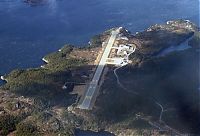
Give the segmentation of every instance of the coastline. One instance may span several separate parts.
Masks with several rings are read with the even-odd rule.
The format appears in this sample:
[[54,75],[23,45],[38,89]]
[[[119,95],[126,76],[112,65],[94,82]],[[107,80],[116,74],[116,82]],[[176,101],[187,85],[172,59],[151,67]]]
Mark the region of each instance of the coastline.
[[3,82],[4,81],[8,82],[7,79],[4,78],[4,76],[1,76],[0,78]]
[[42,60],[46,63],[48,64],[50,62],[43,57]]
[[46,63],[46,64],[40,66],[41,68],[45,68],[45,65],[49,63],[49,61],[43,57],[42,60],[42,61]]
[[[118,135],[125,134],[132,134],[133,131],[134,133],[134,128],[133,128],[129,130],[127,128],[126,132],[121,129],[121,131],[118,125],[117,127],[117,124],[112,124],[113,126],[109,128],[108,128],[104,130],[109,132],[109,133]],[[56,62],[58,61],[55,61],[59,59],[55,58],[52,61],[52,58],[50,57],[43,57],[42,60],[47,64],[42,65],[39,67],[44,68],[46,67],[44,66],[48,64],[49,63],[50,63],[49,66],[52,63],[55,65],[52,66],[59,66],[66,63],[62,63],[67,60],[63,59],[64,61],[58,63],[53,63]],[[145,48],[147,47],[143,46],[139,46],[133,45],[135,46],[134,51],[134,52],[139,54],[139,55],[143,55],[143,57],[147,57],[148,54],[142,54],[140,51]],[[136,61],[138,56],[134,56],[133,52],[129,54],[128,53],[127,59],[132,62]],[[147,36],[145,34],[149,33],[149,32],[154,33],[154,30],[152,30],[157,28],[154,28],[150,31],[144,31],[145,35],[142,35],[140,41],[145,41],[145,39],[142,39],[143,38],[142,36]],[[88,131],[93,131],[98,130],[98,127],[100,126],[94,126],[94,128],[87,128]],[[66,51],[65,48],[63,51],[61,47],[56,53],[62,53]],[[27,79],[27,75],[30,75],[31,71],[25,71],[29,74],[25,74],[24,76],[25,81]],[[7,81],[4,76],[0,76],[1,80],[6,81],[7,83]],[[155,47],[151,50],[152,49],[146,50],[149,51],[149,52],[146,53],[152,52],[151,51],[153,52],[156,50],[152,50],[155,48],[158,48],[156,47]],[[8,78],[10,83],[12,80],[8,74],[7,78],[7,80]],[[39,73],[38,75],[43,74],[45,75],[40,77],[44,77],[46,76],[45,74],[47,73]],[[133,38],[133,42],[135,37],[131,37],[131,36],[132,35],[127,35],[131,38]],[[155,41],[157,41],[157,37],[151,37],[152,39],[155,38]],[[35,81],[40,80],[42,79],[40,78],[36,78]],[[15,77],[14,75],[14,81],[19,82],[17,81],[19,80],[15,79],[16,75]],[[49,89],[50,88],[53,88],[51,87],[49,87],[51,85],[49,83],[48,85]],[[126,42],[126,40],[124,39],[121,40],[124,42]],[[34,73],[35,72],[37,74],[36,70],[31,72]],[[140,63],[144,61],[142,60],[140,60],[142,61],[137,64],[142,64]],[[86,57],[87,57],[91,59],[92,58],[88,57],[88,53]],[[83,113],[82,116],[85,116],[85,113]],[[55,76],[53,72],[52,77]],[[139,36],[141,33],[143,32],[139,32]],[[136,52],[135,52],[136,46],[137,48]],[[33,74],[33,77],[35,77],[35,75]],[[65,79],[66,79],[66,77],[62,78]],[[87,120],[85,117],[84,120]],[[90,124],[87,126],[90,127]],[[101,99],[103,98],[101,95]],[[80,128],[83,130],[85,129]],[[154,55],[150,56],[153,57],[153,56]],[[131,57],[132,55],[133,57],[133,58]],[[132,65],[134,65],[133,62]],[[33,79],[32,78],[28,78],[31,79]],[[90,121],[89,119],[88,123]],[[80,51],[79,54],[80,56]],[[47,96],[49,95],[48,93]],[[84,127],[86,126],[81,126]],[[135,36],[134,34],[133,36]],[[139,38],[138,36],[137,38]],[[129,57],[130,55],[130,59]],[[61,76],[60,74],[59,76]],[[104,93],[103,95],[105,95]],[[107,93],[106,95],[108,95]],[[101,106],[100,104],[99,106]],[[89,117],[91,117],[90,115]],[[76,120],[75,118],[74,120]],[[74,64],[74,61],[73,62]],[[51,84],[52,86],[52,83]],[[109,103],[108,104],[109,106]],[[102,128],[103,130],[103,127]]]
[[8,82],[4,77],[5,76],[0,76],[0,88],[2,86]]
[[[41,68],[45,68],[45,65],[49,63],[50,62],[46,59],[45,58],[44,56],[42,59],[42,61],[46,63],[46,64],[40,66]],[[57,51],[60,52],[62,51],[62,48],[61,48]]]

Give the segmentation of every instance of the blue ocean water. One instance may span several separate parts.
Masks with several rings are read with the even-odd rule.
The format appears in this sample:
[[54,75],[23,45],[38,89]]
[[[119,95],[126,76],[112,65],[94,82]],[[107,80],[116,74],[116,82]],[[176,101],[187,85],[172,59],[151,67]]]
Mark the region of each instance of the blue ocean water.
[[23,68],[36,67],[40,66],[42,62],[41,59],[47,53],[57,50],[66,43],[70,43],[83,46],[89,41],[90,37],[112,27],[119,26],[123,26],[134,32],[143,30],[153,24],[159,23],[163,23],[169,20],[182,18],[191,20],[198,24],[199,20],[199,0],[150,0],[146,1],[136,0],[87,0],[83,1],[73,0],[45,0],[44,4],[36,6],[31,6],[21,0],[1,0],[0,3],[0,75],[7,73],[16,68]]
[[43,5],[35,6],[31,6],[21,0],[1,0],[0,3],[0,75],[8,72],[16,68],[38,67],[42,63],[41,58],[48,53],[57,50],[66,43],[70,43],[83,46],[89,41],[90,37],[112,27],[119,26],[124,26],[133,32],[140,31],[155,23],[163,23],[169,20],[182,18],[191,20],[198,24],[199,18],[199,0],[150,0],[146,1],[136,0],[88,0],[84,1],[70,0],[47,0]]

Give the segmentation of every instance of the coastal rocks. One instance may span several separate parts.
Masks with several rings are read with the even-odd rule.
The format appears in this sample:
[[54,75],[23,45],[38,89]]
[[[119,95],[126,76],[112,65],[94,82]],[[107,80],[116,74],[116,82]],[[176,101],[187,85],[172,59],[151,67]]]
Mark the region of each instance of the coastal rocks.
[[43,61],[48,64],[49,62],[47,59],[43,58],[42,59]]
[[5,76],[1,76],[0,78],[2,79],[0,80],[7,81],[4,77]]
[[150,27],[145,31],[137,33],[135,36],[139,41],[140,41],[141,45],[139,48],[139,52],[145,55],[148,55],[153,56],[157,54],[161,51],[171,46],[177,46],[179,45],[188,39],[193,36],[194,32],[197,31],[197,26],[192,23],[188,21],[180,20],[176,21],[170,21],[163,25],[159,25],[157,24]]
[[100,34],[93,36],[88,43],[90,48],[99,47],[103,46],[104,44],[105,46],[106,40],[109,36],[112,29],[107,31],[106,31]]
[[[194,34],[195,39],[191,40],[190,47],[199,48],[198,44],[199,35],[196,36],[196,27],[190,21],[171,21],[164,25],[155,25],[144,31],[132,36],[126,29],[121,28],[122,33],[120,36],[119,43],[124,44],[130,43],[137,46],[136,51],[128,57],[132,60],[132,64],[125,67],[122,70],[119,74],[121,81],[130,90],[124,90],[118,86],[112,70],[106,75],[105,81],[101,88],[103,93],[100,94],[95,105],[95,109],[91,111],[79,111],[70,105],[76,104],[77,96],[69,93],[72,89],[64,83],[71,81],[81,83],[89,77],[84,71],[88,72],[91,67],[87,67],[96,59],[101,47],[101,43],[107,43],[106,39],[108,38],[110,31],[107,31],[102,34],[95,37],[90,43],[90,47],[80,48],[74,48],[70,46],[65,46],[58,51],[45,56],[42,60],[48,64],[44,65],[46,69],[40,69],[16,70],[5,76],[0,77],[4,80],[8,79],[7,90],[15,90],[15,93],[28,97],[33,97],[35,102],[34,105],[38,107],[42,110],[46,107],[51,110],[52,106],[64,105],[67,113],[63,116],[57,116],[51,113],[51,117],[45,119],[41,124],[42,132],[46,133],[50,132],[59,131],[63,128],[68,131],[75,129],[98,131],[105,130],[120,136],[135,135],[149,135],[150,130],[152,135],[159,135],[158,130],[156,130],[151,126],[146,127],[147,122],[136,119],[135,114],[139,112],[144,113],[146,118],[156,120],[160,111],[159,107],[152,102],[147,100],[145,96],[153,95],[159,98],[165,99],[171,103],[175,101],[179,97],[176,97],[174,101],[173,97],[163,97],[164,93],[160,93],[164,87],[170,88],[172,85],[174,88],[168,89],[164,92],[170,96],[170,89],[173,93],[175,90],[177,78],[169,78],[165,75],[175,75],[178,71],[170,73],[173,68],[180,60],[179,58],[190,56],[194,56],[192,59],[188,58],[187,60],[194,60],[195,57],[192,50],[186,54],[180,55],[168,60],[162,61],[168,57],[155,58],[155,54],[171,46],[172,44],[176,46],[189,38]],[[181,73],[180,74],[180,89],[176,90],[184,90],[183,85],[187,85],[182,80],[183,76],[193,64],[185,65],[176,68],[188,68]],[[140,92],[141,96],[136,96],[131,91],[136,90]],[[192,77],[187,79],[187,84],[194,78]],[[163,85],[163,88],[156,88],[158,85]],[[185,77],[189,76],[190,74],[186,74]],[[37,123],[40,121],[36,118]],[[190,70],[191,72],[198,70]],[[162,82],[164,78],[166,82]],[[62,127],[64,123],[66,127]],[[135,126],[141,126],[138,128]],[[38,110],[37,112],[42,112]]]
[[[195,25],[188,21],[181,20],[179,21],[171,21],[164,25],[154,25],[147,30],[139,33],[129,39],[129,42],[137,39],[142,46],[135,45],[139,48],[134,53],[129,56],[133,63],[123,69],[123,67],[118,73],[120,80],[128,89],[117,88],[114,77],[108,75],[106,81],[104,81],[102,92],[97,99],[96,105],[97,109],[96,113],[100,114],[100,120],[103,116],[107,122],[105,124],[106,131],[111,132],[119,136],[134,135],[162,135],[160,134],[168,135],[171,131],[170,129],[165,132],[160,132],[156,127],[151,124],[150,129],[146,128],[145,123],[143,122],[136,123],[135,127],[133,123],[123,125],[123,121],[128,122],[135,117],[134,115],[130,115],[131,110],[135,113],[139,107],[140,108],[139,112],[145,113],[145,118],[158,120],[157,125],[158,123],[161,127],[158,114],[160,110],[154,101],[148,103],[145,97],[151,95],[155,98],[169,106],[173,102],[173,106],[177,106],[177,99],[176,95],[184,96],[186,98],[191,99],[189,95],[196,95],[191,91],[188,94],[188,90],[193,90],[189,87],[193,87],[197,80],[196,76],[193,82],[194,76],[190,75],[199,75],[196,67],[198,64],[198,54],[194,50],[190,49],[184,51],[180,50],[175,50],[178,52],[173,55],[168,55],[164,57],[157,58],[156,55],[160,52],[172,46],[173,45],[177,47],[190,39],[198,30]],[[171,119],[167,117],[165,121],[170,124],[171,127],[181,131],[185,124],[176,124],[179,120],[174,117]],[[141,94],[138,96],[131,95],[132,90],[136,90]],[[121,116],[120,116],[123,112],[123,117],[120,121],[120,125],[116,126],[117,122]],[[187,120],[187,118],[177,114],[173,116],[179,116],[183,117],[182,120]],[[194,42],[193,45],[199,47],[198,42]],[[192,80],[185,80],[181,77],[187,77]],[[197,127],[193,127],[190,131],[185,131],[186,134]],[[138,101],[134,102],[141,95],[142,96]],[[140,123],[142,127],[136,130]],[[139,102],[144,103],[139,106]],[[146,116],[149,109],[150,113]],[[181,107],[175,107],[179,110]],[[130,105],[130,108],[125,106]],[[118,111],[119,112],[118,116],[116,116]],[[190,86],[186,85],[190,83]],[[126,109],[128,113],[125,113]],[[192,117],[195,121],[195,117]],[[111,119],[112,123],[109,122]],[[187,122],[189,125],[190,121]],[[183,99],[179,101],[184,101]]]
[[9,72],[9,76],[7,75],[1,76],[1,80],[2,79],[8,82],[9,78],[15,78],[19,76],[24,70],[15,69],[17,70],[13,70],[10,74]]

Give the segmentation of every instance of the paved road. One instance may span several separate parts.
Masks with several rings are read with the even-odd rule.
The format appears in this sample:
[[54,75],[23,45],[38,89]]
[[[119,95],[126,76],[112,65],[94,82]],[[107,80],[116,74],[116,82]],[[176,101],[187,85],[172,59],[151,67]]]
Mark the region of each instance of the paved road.
[[109,56],[110,52],[115,40],[118,33],[119,33],[117,29],[116,31],[112,31],[112,33],[107,45],[102,56],[95,73],[91,82],[92,83],[90,83],[85,96],[82,102],[79,106],[80,109],[90,109],[91,107],[91,101],[95,93],[99,81],[105,65],[106,63],[106,61]]

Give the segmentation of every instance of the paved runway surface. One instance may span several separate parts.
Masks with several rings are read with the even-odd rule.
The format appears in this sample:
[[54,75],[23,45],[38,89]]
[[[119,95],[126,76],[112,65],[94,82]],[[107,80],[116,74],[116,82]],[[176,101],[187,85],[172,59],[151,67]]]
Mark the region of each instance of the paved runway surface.
[[106,63],[106,61],[109,56],[110,52],[115,40],[118,33],[119,33],[118,30],[114,30],[116,31],[112,31],[112,33],[107,45],[103,54],[97,68],[93,78],[91,82],[92,83],[90,83],[85,96],[82,102],[79,106],[80,109],[90,109],[91,107],[91,101],[95,93],[99,81],[105,65]]

